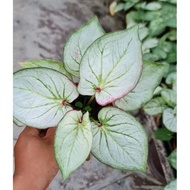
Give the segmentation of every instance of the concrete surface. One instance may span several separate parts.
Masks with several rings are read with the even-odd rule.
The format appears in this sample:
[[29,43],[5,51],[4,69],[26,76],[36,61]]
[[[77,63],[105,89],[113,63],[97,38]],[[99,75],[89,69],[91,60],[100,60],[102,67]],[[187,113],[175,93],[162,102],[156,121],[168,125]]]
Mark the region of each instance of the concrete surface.
[[[73,31],[79,27],[95,15],[97,15],[103,27],[107,32],[119,30],[125,27],[122,16],[118,15],[111,17],[109,14],[108,9],[109,1],[97,0],[96,1],[90,0],[58,0],[54,1],[48,0],[13,0],[14,10],[13,9],[14,18],[14,37],[13,35],[14,43],[13,48],[14,72],[21,68],[17,63],[30,59],[35,59],[48,58],[60,61],[62,61],[61,55],[64,44]],[[70,176],[68,180],[62,183],[60,171],[56,176],[50,185],[50,190],[59,190],[63,189],[70,190],[100,190],[98,189],[107,190],[112,190],[116,189],[121,190],[144,190],[142,189],[151,190],[161,190],[163,184],[156,179],[147,168],[147,173],[120,171],[104,165],[91,156],[90,161],[87,161]],[[14,145],[22,129],[14,125]]]

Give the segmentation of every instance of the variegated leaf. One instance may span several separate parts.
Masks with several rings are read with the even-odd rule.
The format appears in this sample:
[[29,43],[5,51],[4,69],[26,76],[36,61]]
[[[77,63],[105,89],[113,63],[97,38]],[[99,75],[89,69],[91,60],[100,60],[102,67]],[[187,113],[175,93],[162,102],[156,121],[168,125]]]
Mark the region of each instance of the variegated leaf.
[[78,93],[75,85],[64,75],[57,71],[51,69],[43,68],[31,68],[29,69],[24,69],[14,73],[13,82],[14,86],[13,95],[13,116],[19,121],[24,124],[40,128],[45,128],[49,127],[56,126],[61,119],[67,111],[72,110],[72,108],[69,104],[78,97]]
[[139,122],[133,117],[129,114],[117,108],[111,107],[102,108],[98,114],[99,124],[92,123],[93,137],[92,152],[95,157],[102,162],[111,166],[115,168],[127,170],[139,170],[144,171],[146,170],[148,145],[147,136],[143,128]]
[[80,63],[85,51],[94,41],[105,33],[100,24],[98,21],[97,17],[95,16],[88,22],[81,27],[74,33],[71,36],[67,42],[64,48],[63,57],[65,68],[66,68],[68,72],[77,77],[80,77],[79,72]]
[[152,99],[150,101],[144,105],[144,110],[147,114],[151,115],[155,115],[163,113],[163,112],[167,107],[166,102],[160,97],[156,97]]
[[142,67],[143,61],[142,62],[141,43],[138,34],[138,26],[134,26],[126,30],[125,30],[104,35],[97,40],[89,47],[85,53],[81,62],[80,71],[80,81],[78,86],[78,90],[80,94],[85,95],[95,95],[96,100],[98,104],[103,106],[112,102],[117,99],[121,98],[131,91],[136,85],[138,81],[142,71]]
[[175,109],[168,108],[163,111],[163,122],[166,128],[171,131],[173,132],[177,132],[177,121],[176,110],[176,106]]
[[126,111],[132,111],[140,108],[152,98],[155,90],[158,85],[159,85],[164,74],[165,68],[166,68],[164,64],[156,64],[149,62],[144,62],[142,74],[139,81],[136,86],[132,91],[122,98],[118,100],[115,101],[115,105],[120,108]]
[[68,77],[70,79],[72,79],[71,74],[67,72],[67,70],[63,67],[63,63],[60,63],[60,62],[48,59],[43,59],[39,60],[30,60],[22,62],[20,62],[20,65],[24,68],[30,68],[43,67],[53,69],[58,71],[62,73]]
[[55,153],[55,157],[61,171],[63,180],[67,179],[71,173],[79,167],[86,159],[90,152],[92,143],[92,137],[91,126],[88,112],[82,116],[82,112],[73,110],[67,113],[60,122],[56,131],[54,147]]

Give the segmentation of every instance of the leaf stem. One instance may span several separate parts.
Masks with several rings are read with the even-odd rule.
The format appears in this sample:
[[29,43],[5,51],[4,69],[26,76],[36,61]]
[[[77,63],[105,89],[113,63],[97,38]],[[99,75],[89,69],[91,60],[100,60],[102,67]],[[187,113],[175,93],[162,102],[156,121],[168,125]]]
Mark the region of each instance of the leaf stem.
[[95,95],[91,96],[91,97],[88,102],[87,105],[90,105],[94,99],[95,97]]
[[100,125],[100,123],[93,118],[91,116],[90,118],[96,125]]

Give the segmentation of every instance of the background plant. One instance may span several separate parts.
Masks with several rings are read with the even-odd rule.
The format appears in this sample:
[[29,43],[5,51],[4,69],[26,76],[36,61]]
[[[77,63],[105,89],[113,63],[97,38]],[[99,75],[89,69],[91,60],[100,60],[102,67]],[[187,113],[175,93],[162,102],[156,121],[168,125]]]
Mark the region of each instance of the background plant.
[[[163,78],[159,87],[155,90],[153,98],[147,103],[142,107],[147,114],[155,116],[156,118],[160,118],[159,127],[154,133],[155,137],[160,140],[165,141],[169,141],[176,137],[177,127],[176,125],[177,121],[177,104],[176,99],[177,95],[176,84],[177,79],[176,72],[176,63],[177,65],[176,55],[176,0],[168,0],[170,1],[162,0],[141,1],[139,0],[119,0],[111,2],[113,3],[110,6],[110,12],[113,16],[117,11],[123,11],[126,16],[126,24],[128,28],[136,24],[140,24],[140,37],[142,41],[142,45],[143,57],[146,60],[152,60],[158,64],[163,63],[168,65],[168,69]],[[176,147],[173,147],[174,151],[170,154],[174,154],[176,160]],[[176,185],[176,181],[171,183]],[[169,189],[170,185],[168,185],[166,189]]]
[[166,72],[167,65],[163,63],[158,64],[148,61],[143,61],[141,42],[139,38],[139,29],[138,24],[126,30],[105,34],[96,17],[94,18],[77,30],[69,39],[65,45],[63,53],[63,63],[48,59],[40,60],[31,60],[20,63],[25,68],[14,73],[14,114],[14,121],[18,126],[28,125],[36,127],[40,129],[57,126],[54,146],[56,159],[62,174],[64,180],[68,178],[71,173],[83,163],[91,152],[98,160],[115,168],[129,170],[136,170],[145,171],[146,169],[148,147],[147,136],[142,126],[129,112],[140,108],[152,98],[156,89]]

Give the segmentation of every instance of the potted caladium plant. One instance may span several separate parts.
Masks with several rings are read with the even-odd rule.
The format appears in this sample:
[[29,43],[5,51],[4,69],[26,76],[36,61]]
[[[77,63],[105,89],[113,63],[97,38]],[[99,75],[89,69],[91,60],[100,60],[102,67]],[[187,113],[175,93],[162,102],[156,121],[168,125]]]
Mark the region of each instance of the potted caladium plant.
[[18,126],[28,125],[42,129],[57,126],[54,145],[55,157],[62,174],[64,180],[85,161],[91,152],[99,161],[112,167],[124,170],[136,170],[145,171],[147,163],[148,145],[147,135],[143,127],[130,112],[139,109],[153,97],[154,90],[159,85],[167,67],[165,64],[154,64],[153,62],[143,61],[138,25],[132,27],[128,29],[106,34],[99,23],[97,17],[93,17],[90,21],[85,24],[74,33],[71,36],[65,45],[63,52],[63,63],[56,61],[47,59],[39,60],[30,60],[20,63],[24,68],[16,72],[13,77],[14,89],[13,99],[14,121]]

